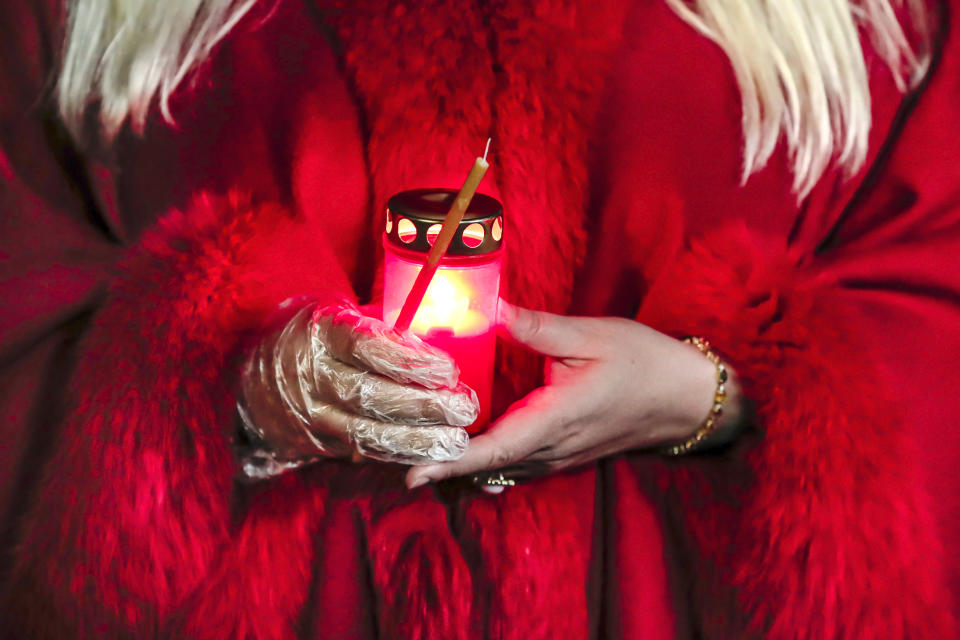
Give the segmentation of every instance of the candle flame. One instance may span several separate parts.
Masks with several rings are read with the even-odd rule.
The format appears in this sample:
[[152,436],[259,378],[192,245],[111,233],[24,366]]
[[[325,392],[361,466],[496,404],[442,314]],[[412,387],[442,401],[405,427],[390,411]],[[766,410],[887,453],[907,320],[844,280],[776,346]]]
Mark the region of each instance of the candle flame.
[[489,324],[479,312],[470,309],[471,291],[466,282],[451,270],[441,269],[436,274],[427,290],[410,328],[419,335],[426,335],[432,329],[449,329],[456,335],[474,334],[485,330]]

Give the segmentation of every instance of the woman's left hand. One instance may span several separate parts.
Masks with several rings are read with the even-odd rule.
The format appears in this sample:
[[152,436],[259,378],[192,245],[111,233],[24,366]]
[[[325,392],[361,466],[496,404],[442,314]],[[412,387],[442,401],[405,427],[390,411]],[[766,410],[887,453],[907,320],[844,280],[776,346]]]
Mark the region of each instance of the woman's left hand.
[[[501,301],[499,322],[506,337],[548,357],[545,384],[511,406],[509,410],[484,433],[471,439],[466,454],[457,461],[414,468],[407,473],[406,482],[410,488],[443,479],[510,467],[551,471],[571,467],[620,452],[681,442],[693,435],[711,410],[716,384],[716,367],[695,348],[630,319],[619,318],[568,317],[520,308]],[[734,375],[726,385],[727,397],[719,431],[729,431],[739,420],[740,396]]]

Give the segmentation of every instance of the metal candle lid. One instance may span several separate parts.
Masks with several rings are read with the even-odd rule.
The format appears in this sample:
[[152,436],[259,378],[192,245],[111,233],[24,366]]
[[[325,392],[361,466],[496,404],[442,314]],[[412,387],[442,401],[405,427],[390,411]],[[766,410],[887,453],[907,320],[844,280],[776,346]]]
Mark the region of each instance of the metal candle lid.
[[[392,244],[402,249],[427,253],[439,233],[443,221],[457,194],[457,190],[429,188],[400,192],[391,197],[387,203],[386,238]],[[490,196],[478,193],[473,198],[445,255],[467,256],[493,253],[501,248],[503,232],[503,208],[498,200]]]

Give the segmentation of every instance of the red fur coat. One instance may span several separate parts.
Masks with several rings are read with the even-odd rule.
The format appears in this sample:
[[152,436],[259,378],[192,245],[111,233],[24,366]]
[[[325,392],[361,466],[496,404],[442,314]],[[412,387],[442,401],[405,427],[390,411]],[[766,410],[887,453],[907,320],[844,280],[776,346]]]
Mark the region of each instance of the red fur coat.
[[[868,166],[849,179],[833,171],[799,204],[791,192],[785,151],[741,187],[739,94],[724,54],[657,2],[305,2],[285,0],[248,17],[174,101],[175,126],[154,119],[142,138],[125,132],[108,150],[76,152],[53,114],[46,78],[55,64],[60,17],[54,7],[12,1],[3,9],[0,114],[2,356],[4,565],[3,630],[13,637],[462,638],[951,638],[960,569],[943,544],[957,541],[960,495],[951,474],[960,453],[957,359],[960,348],[960,182],[956,99],[960,96],[960,50],[939,4],[940,51],[929,83],[904,100],[869,50],[874,118]],[[521,484],[496,498],[453,487],[404,490],[397,467],[329,462],[255,486],[238,485],[229,443],[236,363],[268,313],[291,294],[376,295],[376,242],[386,195],[407,187],[456,184],[488,135],[496,151],[487,187],[503,200],[509,219],[504,296],[520,304],[560,312],[632,316],[670,334],[706,334],[732,362],[757,406],[757,429],[728,451],[673,460],[633,452],[581,470]],[[537,361],[505,349],[499,365],[507,402],[535,385]]]

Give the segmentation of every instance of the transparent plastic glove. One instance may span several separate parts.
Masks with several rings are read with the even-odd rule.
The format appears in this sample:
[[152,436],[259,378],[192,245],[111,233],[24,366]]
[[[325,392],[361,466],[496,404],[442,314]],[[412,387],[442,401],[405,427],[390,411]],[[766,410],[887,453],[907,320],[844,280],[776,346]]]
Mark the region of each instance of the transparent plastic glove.
[[416,465],[458,459],[466,451],[468,436],[463,428],[475,420],[480,409],[475,392],[458,381],[459,370],[449,355],[425,343],[411,333],[399,333],[378,319],[365,316],[353,305],[302,308],[284,327],[266,337],[250,355],[242,373],[238,409],[250,445],[240,448],[243,471],[250,478],[268,477],[324,457],[354,457],[360,455],[380,460]]

